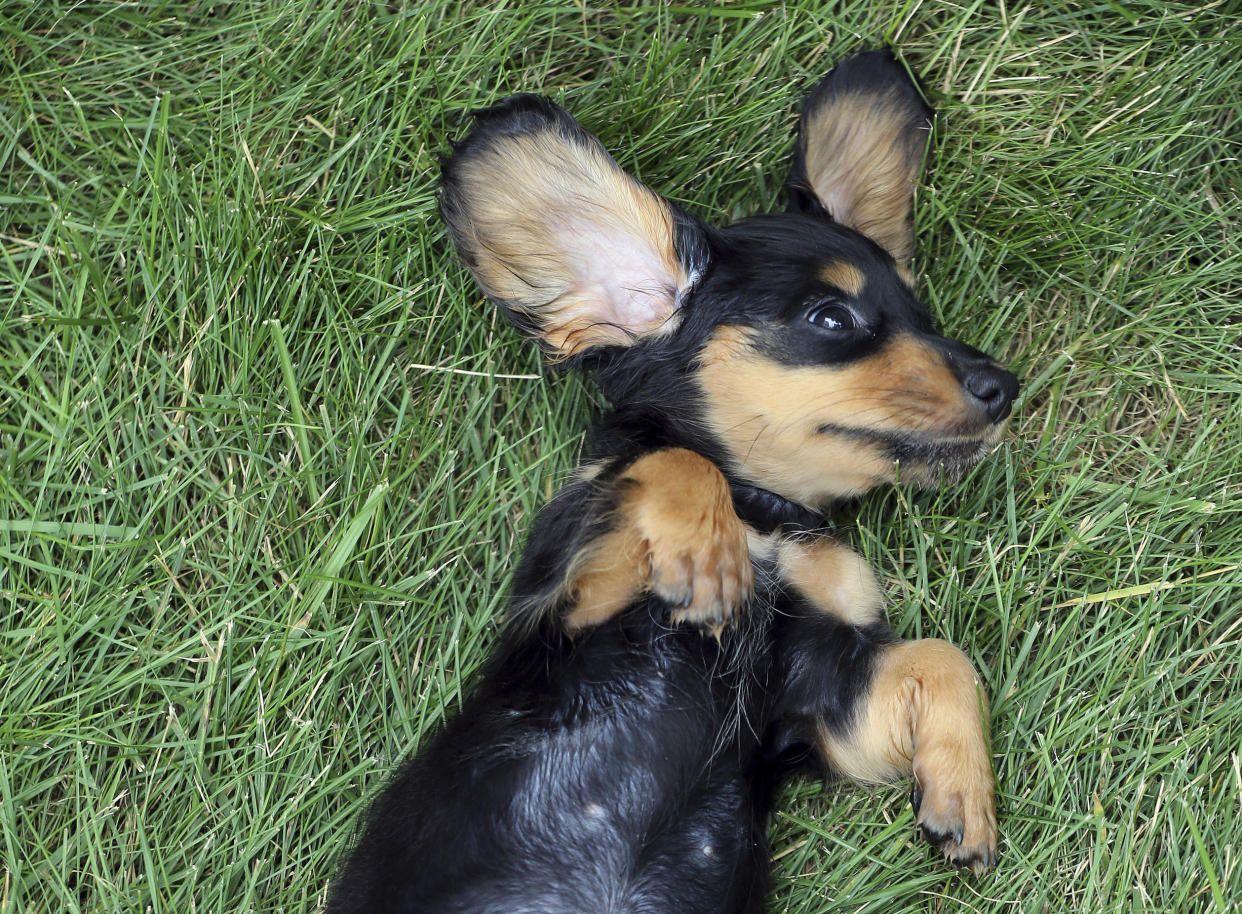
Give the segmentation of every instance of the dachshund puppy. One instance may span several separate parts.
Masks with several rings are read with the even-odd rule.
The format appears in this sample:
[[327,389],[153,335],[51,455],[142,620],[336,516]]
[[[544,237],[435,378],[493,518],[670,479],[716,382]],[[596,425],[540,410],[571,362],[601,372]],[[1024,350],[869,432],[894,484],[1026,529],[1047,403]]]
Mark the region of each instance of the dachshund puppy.
[[886,623],[879,587],[861,558],[827,534],[820,512],[832,502],[893,481],[930,485],[970,468],[998,442],[1018,380],[976,349],[938,334],[913,289],[911,204],[932,118],[915,85],[889,52],[868,52],[841,63],[804,105],[789,178],[790,212],[752,217],[722,230],[708,227],[624,173],[593,136],[552,102],[524,94],[477,113],[473,129],[444,163],[441,210],[455,244],[485,294],[552,355],[592,371],[611,407],[594,425],[586,463],[540,514],[516,572],[503,640],[460,714],[424,744],[377,800],[330,898],[331,912],[756,912],[764,909],[769,870],[765,826],[778,779],[802,761],[865,783],[915,777],[912,797],[923,832],[952,863],[980,870],[994,862],[997,837],[985,698],[969,660],[946,641],[900,641]]

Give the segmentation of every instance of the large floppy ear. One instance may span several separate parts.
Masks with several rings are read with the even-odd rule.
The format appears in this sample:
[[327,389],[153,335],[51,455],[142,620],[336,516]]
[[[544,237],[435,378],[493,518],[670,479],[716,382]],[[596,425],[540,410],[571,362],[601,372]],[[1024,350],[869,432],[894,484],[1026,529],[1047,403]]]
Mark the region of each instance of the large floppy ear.
[[453,239],[479,285],[519,326],[538,337],[556,356],[572,356],[595,347],[630,345],[638,339],[673,332],[679,323],[678,307],[707,260],[703,230],[688,216],[623,171],[595,138],[559,107],[538,96],[517,95],[476,113],[474,128],[443,163],[440,209]]
[[927,146],[934,111],[921,98],[918,88],[890,51],[863,52],[842,62],[817,86],[804,104],[789,182],[792,207],[804,211],[821,213],[868,236],[885,248],[900,265],[907,266],[913,254],[912,196]]

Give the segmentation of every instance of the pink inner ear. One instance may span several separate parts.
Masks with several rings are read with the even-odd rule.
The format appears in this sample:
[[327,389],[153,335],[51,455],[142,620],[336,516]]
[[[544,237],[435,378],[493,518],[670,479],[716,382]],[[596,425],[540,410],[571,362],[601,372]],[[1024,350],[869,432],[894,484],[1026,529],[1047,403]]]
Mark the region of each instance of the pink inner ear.
[[571,284],[579,290],[584,298],[597,302],[597,311],[590,317],[600,324],[613,324],[627,342],[632,335],[641,335],[655,331],[671,317],[676,305],[676,290],[681,279],[679,265],[668,264],[651,245],[648,240],[624,231],[605,232],[608,227],[575,220],[575,224],[558,234],[565,250],[573,250]]
[[651,238],[635,233],[628,220],[615,218],[615,213],[602,213],[600,222],[591,221],[591,208],[587,206],[586,213],[563,217],[551,232],[552,249],[568,252],[562,261],[568,272],[563,293],[541,310],[547,341],[567,355],[598,345],[629,345],[639,336],[668,333],[676,329],[677,290],[689,281],[682,266],[673,258],[671,247],[665,252],[654,247]]

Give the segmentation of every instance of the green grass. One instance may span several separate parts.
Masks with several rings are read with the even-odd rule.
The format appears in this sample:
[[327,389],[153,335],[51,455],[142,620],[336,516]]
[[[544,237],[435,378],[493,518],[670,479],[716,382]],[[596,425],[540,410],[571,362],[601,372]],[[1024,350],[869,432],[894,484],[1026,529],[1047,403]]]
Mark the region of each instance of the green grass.
[[1002,809],[1002,863],[981,880],[947,870],[917,839],[905,790],[793,784],[774,823],[778,911],[1226,911],[1242,894],[1242,250],[1242,41],[1235,4],[1079,3],[730,4],[717,9],[424,3],[13,3],[0,16],[0,913],[314,911],[358,813],[397,762],[452,711],[495,638],[507,579],[533,513],[568,473],[594,396],[580,380],[551,371],[489,310],[449,253],[434,208],[436,158],[469,109],[516,90],[544,91],[572,109],[642,179],[712,221],[777,206],[798,96],[842,54],[889,39],[922,74],[940,117],[917,214],[923,292],[950,331],[1003,356],[1025,379],[1008,442],[964,482],[933,493],[878,492],[839,516],[887,583],[899,632],[952,638],[987,672]]

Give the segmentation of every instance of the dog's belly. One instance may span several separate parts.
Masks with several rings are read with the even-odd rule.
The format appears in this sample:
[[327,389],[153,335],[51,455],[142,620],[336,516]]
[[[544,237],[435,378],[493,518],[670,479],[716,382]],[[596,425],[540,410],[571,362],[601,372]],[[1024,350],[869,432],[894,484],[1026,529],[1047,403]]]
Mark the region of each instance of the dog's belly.
[[[707,914],[745,910],[734,899],[750,897],[756,861],[750,859],[762,846],[751,838],[754,816],[737,771],[720,771],[684,792],[670,793],[657,772],[641,765],[630,765],[624,780],[602,785],[589,778],[564,790],[542,791],[532,781],[529,792],[516,800],[522,810],[493,832],[495,857],[477,859],[472,872],[443,892],[443,903],[428,905],[427,909],[542,914],[703,912]],[[550,761],[564,770],[564,758]]]
[[665,624],[647,642],[640,627],[617,631],[616,643],[582,640],[565,664],[576,668],[562,682],[554,662],[545,680],[532,686],[529,669],[493,677],[377,801],[373,823],[344,875],[337,911],[464,912],[506,914],[634,914],[680,912],[720,914],[761,910],[765,868],[764,817],[749,768],[759,750],[737,684],[752,679],[695,631],[670,632]]
[[[709,690],[698,696],[681,681],[663,692],[588,719],[555,734],[543,733],[525,757],[472,767],[462,788],[480,801],[467,814],[482,831],[464,842],[477,850],[450,885],[438,886],[444,902],[426,909],[543,914],[678,912],[725,912],[743,909],[733,899],[748,898],[762,847],[761,827],[740,762],[753,748],[718,730],[721,717],[698,706]],[[463,818],[462,829],[474,828]]]

